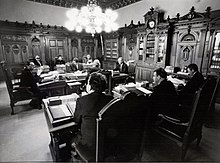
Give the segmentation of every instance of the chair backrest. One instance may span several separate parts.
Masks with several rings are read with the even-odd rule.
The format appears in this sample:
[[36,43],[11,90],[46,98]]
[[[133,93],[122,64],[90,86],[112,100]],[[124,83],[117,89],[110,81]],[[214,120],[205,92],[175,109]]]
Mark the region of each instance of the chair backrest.
[[2,70],[3,74],[6,84],[9,94],[10,98],[11,96],[13,91],[13,87],[11,75],[8,68],[7,67],[5,61],[1,61],[0,66]]
[[135,74],[136,70],[136,65],[133,63],[129,63],[128,70],[128,74],[132,74],[130,75]]
[[208,77],[205,81],[201,88],[195,93],[193,107],[189,122],[189,126],[186,133],[191,133],[189,134],[193,135],[193,132],[197,132],[201,130],[203,124],[206,119],[206,116],[207,114],[212,101],[213,92],[216,88],[217,81],[216,78],[210,77]]
[[211,84],[212,88],[210,89],[213,89],[212,96],[211,94],[211,99],[209,105],[209,110],[208,111],[209,113],[214,104],[217,90],[219,84],[220,76],[219,75],[217,76],[208,76],[209,80],[212,80],[212,86]]
[[147,102],[146,97],[137,96],[135,93],[130,92],[126,92],[123,98],[118,98],[114,99],[107,104],[98,114],[97,123],[96,159],[96,161],[127,161],[132,160],[139,157],[140,159],[143,149],[143,140],[146,123],[148,119],[147,112],[150,110],[145,108],[146,105],[143,103]]

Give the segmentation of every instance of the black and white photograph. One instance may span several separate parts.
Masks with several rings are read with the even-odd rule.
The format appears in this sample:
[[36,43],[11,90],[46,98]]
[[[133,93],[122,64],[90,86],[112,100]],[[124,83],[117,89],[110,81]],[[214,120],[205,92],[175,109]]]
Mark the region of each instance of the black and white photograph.
[[220,0],[0,0],[0,162],[166,162],[220,162],[220,36]]

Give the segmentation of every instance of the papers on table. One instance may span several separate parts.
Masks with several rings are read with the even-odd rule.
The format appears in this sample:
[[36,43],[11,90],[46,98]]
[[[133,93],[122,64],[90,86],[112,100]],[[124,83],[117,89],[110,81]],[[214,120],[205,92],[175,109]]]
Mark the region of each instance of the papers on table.
[[146,94],[151,94],[153,92],[142,87],[137,87],[135,88],[142,92]]
[[134,83],[129,83],[124,86],[127,88],[135,88],[136,86],[136,84]]
[[73,102],[77,100],[78,97],[79,99],[79,95],[78,95],[75,93],[72,94],[63,96],[59,96],[60,100],[61,98],[62,103],[66,103]]
[[84,80],[87,76],[87,72],[77,71],[73,73],[63,73],[65,74],[61,73],[60,75],[59,71],[50,71],[49,73],[45,73],[40,75],[41,78],[43,78],[41,82],[46,82],[56,80],[68,80],[66,81],[71,80]]
[[71,87],[76,86],[80,86],[82,84],[79,82],[70,82],[72,83],[67,83],[69,87],[70,86]]
[[130,91],[134,90],[132,91],[136,90],[140,91],[145,94],[147,94],[147,95],[152,93],[152,92],[142,87],[141,88],[141,83],[135,83],[137,84],[133,83],[131,83],[124,85],[120,85],[114,88],[114,91],[121,94],[127,91],[132,90]]
[[188,76],[189,74],[185,72],[179,72],[181,71],[177,72],[177,74],[185,75]]
[[74,79],[81,79],[86,78],[88,74],[86,73],[88,72],[75,71],[77,72],[71,73],[67,73],[65,74],[67,78],[71,79],[69,80]]
[[175,86],[179,86],[177,85],[181,84],[185,85],[186,84],[184,80],[181,80],[176,78],[172,78],[172,76],[168,76],[167,79],[168,80],[172,82]]

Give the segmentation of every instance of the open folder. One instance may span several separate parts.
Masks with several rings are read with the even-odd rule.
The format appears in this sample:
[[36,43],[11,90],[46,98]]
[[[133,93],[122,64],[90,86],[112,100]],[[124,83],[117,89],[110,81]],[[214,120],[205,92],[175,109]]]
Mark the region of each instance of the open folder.
[[72,111],[70,109],[68,104],[63,104],[59,105],[49,106],[49,110],[53,119],[53,120],[57,120],[65,118],[69,118],[73,116]]

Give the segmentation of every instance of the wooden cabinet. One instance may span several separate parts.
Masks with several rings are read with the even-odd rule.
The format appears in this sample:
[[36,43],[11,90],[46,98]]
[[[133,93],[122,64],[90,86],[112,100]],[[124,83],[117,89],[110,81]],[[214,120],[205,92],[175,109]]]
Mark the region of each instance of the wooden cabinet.
[[155,57],[155,34],[151,31],[148,35],[147,33],[146,42],[146,47],[145,60],[151,62],[153,62]]
[[138,37],[138,61],[142,61],[143,60],[144,50],[144,35],[142,34],[141,33]]
[[[143,24],[139,23],[134,25],[132,20],[130,25],[120,28],[115,36],[116,37],[112,37],[114,33],[105,35],[105,58],[104,65],[107,66],[103,68],[113,68],[113,62],[116,62],[116,57],[122,56],[126,63],[131,61],[136,63],[136,76],[137,80],[151,80],[154,69],[158,67],[164,67],[166,64],[168,59],[170,58],[166,56],[169,55],[167,49],[168,41],[168,35],[169,23],[163,19],[164,13],[161,11],[156,11],[152,8],[145,16],[145,23]],[[112,44],[115,40],[117,47],[113,48]],[[118,56],[112,54],[114,50],[118,52]],[[171,44],[168,45],[171,46]]]
[[122,46],[120,42],[121,42],[119,37],[119,33],[117,32],[111,32],[111,33],[103,35],[104,50],[104,54],[103,67],[105,69],[114,69],[116,65],[117,58],[122,55],[119,53],[121,52],[120,47]]
[[164,20],[163,17],[163,12],[161,11],[155,11],[152,7],[151,10],[146,13],[145,16],[145,24],[137,29],[137,40],[138,38],[137,45],[138,49],[137,52],[137,56],[138,56],[136,61],[137,63],[137,72],[136,74],[137,80],[146,80],[151,81],[152,79],[153,72],[156,68],[161,67],[165,67],[169,53],[167,51],[167,46],[169,23]]
[[213,71],[220,71],[220,32],[217,32],[215,36],[214,48],[213,48],[210,67]]
[[117,38],[115,39],[109,39],[105,40],[105,46],[106,48],[105,47],[106,53],[105,51],[106,57],[107,58],[118,58],[118,40]]

